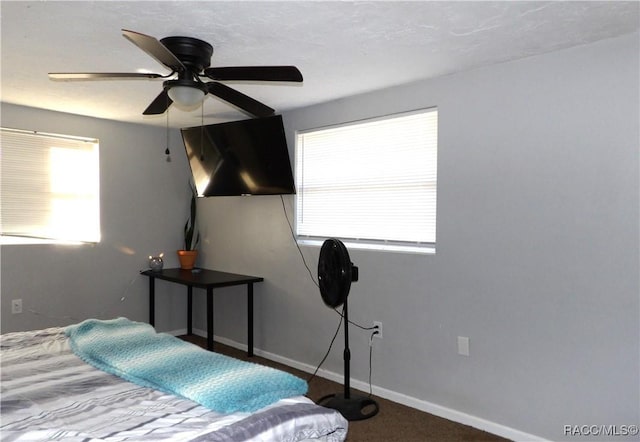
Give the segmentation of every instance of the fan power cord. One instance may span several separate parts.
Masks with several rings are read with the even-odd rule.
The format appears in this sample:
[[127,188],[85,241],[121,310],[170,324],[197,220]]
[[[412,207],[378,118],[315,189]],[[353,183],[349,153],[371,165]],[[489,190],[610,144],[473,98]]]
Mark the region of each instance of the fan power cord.
[[291,222],[290,221],[287,212],[283,196],[280,194],[281,203],[282,201],[283,212],[287,222],[291,234],[293,239],[294,244],[295,244],[302,259],[302,261],[307,270],[309,274],[310,278],[315,285],[319,288],[319,283],[314,279],[313,274],[309,266],[306,261],[305,257],[296,239]]
[[369,384],[369,397],[373,396],[372,395],[372,357],[373,343],[373,339],[375,335],[379,334],[379,331],[377,330],[377,326],[376,326],[371,329],[376,329],[371,333],[369,343],[369,380],[368,378]]
[[[369,397],[373,396],[372,395],[372,363],[373,341],[374,336],[378,335],[379,331],[377,326],[369,327],[365,328],[356,324],[353,324],[365,330],[373,330],[370,336],[369,343],[369,373],[368,377],[369,391]],[[327,358],[331,351],[333,345],[341,327],[344,317],[343,313],[340,312],[334,308],[334,309],[340,316],[340,320],[330,343],[329,348],[311,376],[307,379],[307,383],[309,383],[316,377],[317,373]]]
[[[313,274],[299,245],[296,239],[294,231],[287,212],[286,207],[283,196],[280,195],[283,211],[286,220],[294,243],[295,244],[300,255],[303,263],[309,274],[310,278],[315,285],[319,288],[319,283],[314,279]],[[366,327],[352,321],[353,320],[348,320],[349,324],[353,325],[363,330],[373,330],[377,327]],[[338,314],[343,318],[345,318],[341,312],[334,308],[334,311]]]
[[[280,196],[283,212],[289,228],[292,238],[301,257],[303,263],[309,274],[310,278],[314,284],[319,288],[319,283],[313,278],[313,274],[299,245],[296,239],[291,222],[289,218],[283,196],[281,194]],[[319,370],[326,360],[331,351],[344,319],[344,305],[342,313],[335,308],[332,308],[341,318],[334,334],[332,338],[327,351],[315,369],[312,375],[307,379],[307,383],[310,383],[316,376]],[[373,337],[379,333],[376,326],[366,327],[348,319],[348,323],[357,327],[363,330],[374,330],[370,337],[369,350],[369,396],[372,396],[372,359]]]
[[[369,330],[376,330],[377,328],[377,326],[366,327],[354,322],[350,319],[348,320],[349,324],[353,325],[361,329],[366,331]],[[339,315],[343,318],[344,318],[344,316],[341,312],[334,308],[333,310]],[[379,333],[377,332],[373,333],[375,334]]]
[[307,379],[307,383],[310,383],[316,376],[320,368],[326,360],[332,349],[332,347],[340,330],[342,324],[343,318],[341,314],[341,318],[331,341],[328,349],[324,356],[320,362],[311,376]]

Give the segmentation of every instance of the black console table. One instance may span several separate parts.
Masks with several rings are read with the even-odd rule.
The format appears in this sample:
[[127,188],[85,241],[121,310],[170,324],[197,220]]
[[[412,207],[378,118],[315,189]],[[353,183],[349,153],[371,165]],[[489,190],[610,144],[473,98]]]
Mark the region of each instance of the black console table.
[[248,356],[253,356],[253,283],[264,281],[261,277],[229,273],[213,270],[203,269],[185,270],[177,268],[172,268],[159,271],[145,270],[141,274],[149,277],[149,294],[150,300],[149,323],[155,327],[155,280],[159,279],[187,286],[188,306],[187,334],[192,335],[192,312],[193,302],[192,295],[193,287],[206,289],[207,321],[207,348],[213,351],[213,289],[218,288],[239,285],[247,285],[248,327],[248,345],[247,352]]

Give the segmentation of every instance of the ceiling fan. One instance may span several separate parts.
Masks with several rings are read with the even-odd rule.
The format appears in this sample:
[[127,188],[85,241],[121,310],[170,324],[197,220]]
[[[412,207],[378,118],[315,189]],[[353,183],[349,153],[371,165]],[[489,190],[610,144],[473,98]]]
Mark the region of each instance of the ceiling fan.
[[[123,36],[170,70],[168,75],[152,73],[49,73],[49,79],[67,81],[71,80],[132,79],[165,79],[162,91],[144,111],[142,115],[154,115],[163,114],[173,103],[186,109],[192,108],[200,104],[207,94],[212,94],[254,116],[263,117],[273,115],[276,110],[240,92],[219,82],[222,81],[258,81],[303,82],[303,76],[295,66],[251,66],[229,67],[209,67],[214,48],[209,43],[190,37],[173,36],[158,40],[154,37],[133,31],[122,29]],[[202,76],[213,81],[202,82]]]

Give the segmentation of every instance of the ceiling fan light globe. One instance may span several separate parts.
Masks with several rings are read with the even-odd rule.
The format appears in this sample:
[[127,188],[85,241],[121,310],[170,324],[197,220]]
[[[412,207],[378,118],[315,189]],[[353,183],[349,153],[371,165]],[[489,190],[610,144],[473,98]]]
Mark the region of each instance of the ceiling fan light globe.
[[188,86],[172,86],[167,92],[172,101],[180,108],[188,110],[194,109],[200,105],[204,99],[206,93],[200,89]]

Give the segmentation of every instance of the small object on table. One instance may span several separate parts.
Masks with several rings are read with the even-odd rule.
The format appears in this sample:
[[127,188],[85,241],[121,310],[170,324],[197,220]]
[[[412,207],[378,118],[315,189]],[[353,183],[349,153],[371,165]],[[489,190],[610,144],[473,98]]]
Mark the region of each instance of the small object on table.
[[149,256],[149,266],[152,271],[157,272],[161,271],[163,268],[163,253],[161,253],[157,256]]

